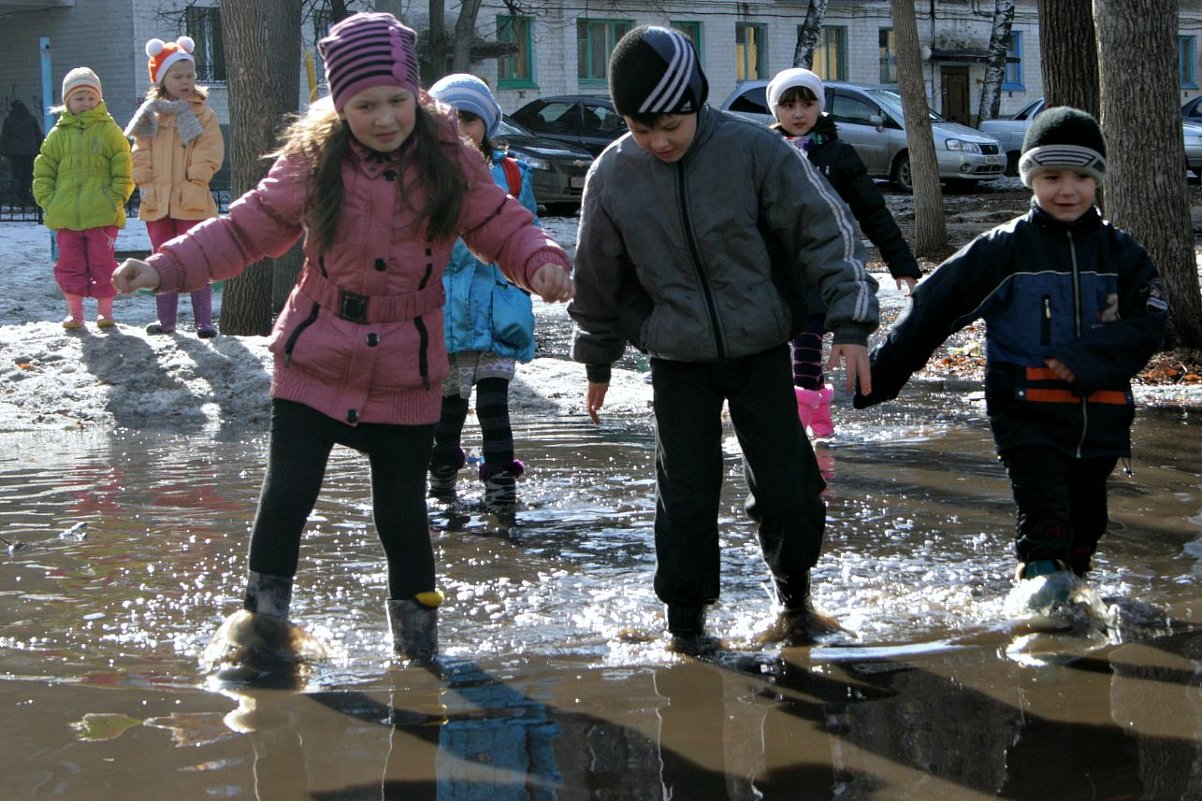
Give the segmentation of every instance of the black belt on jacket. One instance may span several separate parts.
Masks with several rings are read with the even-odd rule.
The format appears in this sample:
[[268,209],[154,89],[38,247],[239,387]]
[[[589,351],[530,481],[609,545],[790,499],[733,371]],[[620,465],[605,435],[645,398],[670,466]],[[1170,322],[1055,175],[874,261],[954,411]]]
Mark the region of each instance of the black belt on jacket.
[[359,324],[393,322],[399,322],[414,319],[443,306],[445,302],[445,294],[442,280],[433,282],[431,286],[408,293],[388,295],[364,295],[344,290],[315,270],[305,269],[298,284],[301,291],[322,307],[327,309],[342,319]]

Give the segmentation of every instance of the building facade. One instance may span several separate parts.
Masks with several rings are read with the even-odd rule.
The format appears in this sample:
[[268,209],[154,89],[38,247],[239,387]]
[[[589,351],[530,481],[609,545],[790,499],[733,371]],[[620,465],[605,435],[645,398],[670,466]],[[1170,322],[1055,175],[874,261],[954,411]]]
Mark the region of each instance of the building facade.
[[[515,55],[475,62],[471,70],[491,83],[506,111],[543,94],[605,93],[608,56],[621,34],[639,24],[671,25],[693,37],[710,83],[712,104],[720,102],[743,80],[769,77],[792,64],[797,34],[808,7],[808,0],[645,0],[641,2],[581,0],[529,0],[530,15],[513,17],[500,0],[485,0],[476,20],[479,39],[513,43]],[[62,76],[75,65],[91,66],[101,78],[109,111],[122,123],[130,119],[149,88],[144,43],[152,36],[170,40],[186,32],[196,40],[200,81],[210,88],[210,102],[224,122],[228,122],[224,58],[220,42],[220,0],[0,0],[0,116],[17,97],[33,110],[58,104]],[[915,0],[927,93],[933,108],[951,119],[976,124],[993,11],[990,0]],[[813,68],[826,79],[875,84],[897,83],[893,30],[888,0],[830,0]],[[1012,113],[1043,94],[1036,0],[1017,0],[1000,114]],[[1179,5],[1179,80],[1181,103],[1200,93],[1198,40],[1202,33],[1202,0],[1183,0]],[[417,0],[347,0],[354,10],[381,8],[396,13],[422,34],[429,26],[428,2]],[[320,0],[306,3],[304,41],[312,58],[312,43],[328,28],[329,8]],[[453,31],[460,4],[447,2],[447,31]],[[308,70],[301,64],[301,101],[309,98]],[[48,64],[47,92],[43,90],[43,61]]]

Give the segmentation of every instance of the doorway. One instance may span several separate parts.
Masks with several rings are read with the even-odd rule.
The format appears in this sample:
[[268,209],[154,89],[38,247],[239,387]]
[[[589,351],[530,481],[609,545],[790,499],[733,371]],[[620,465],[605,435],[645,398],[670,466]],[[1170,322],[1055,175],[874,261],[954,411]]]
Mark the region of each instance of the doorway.
[[948,67],[941,68],[942,115],[947,119],[967,125],[971,125],[971,116],[969,104],[969,68],[965,66]]

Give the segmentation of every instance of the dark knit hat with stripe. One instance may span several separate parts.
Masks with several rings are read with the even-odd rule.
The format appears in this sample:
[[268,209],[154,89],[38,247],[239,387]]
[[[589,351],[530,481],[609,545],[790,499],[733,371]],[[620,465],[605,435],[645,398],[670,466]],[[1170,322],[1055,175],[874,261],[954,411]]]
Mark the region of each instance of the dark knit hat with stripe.
[[1090,174],[1100,185],[1104,180],[1106,150],[1104,138],[1096,120],[1086,112],[1067,106],[1047,108],[1034,119],[1024,138],[1019,168],[1023,184],[1030,187],[1034,176],[1042,171],[1052,169],[1067,169]]
[[611,97],[618,113],[625,116],[640,114],[685,114],[698,112],[708,97],[708,83],[701,69],[692,42],[680,31],[656,26],[639,26],[630,31],[617,43],[609,61],[609,84]]
[[325,64],[326,74],[335,108],[340,112],[350,98],[361,91],[378,86],[400,86],[417,96],[419,92],[419,76],[415,32],[387,13],[357,13],[333,26],[328,35],[319,42],[318,47]]

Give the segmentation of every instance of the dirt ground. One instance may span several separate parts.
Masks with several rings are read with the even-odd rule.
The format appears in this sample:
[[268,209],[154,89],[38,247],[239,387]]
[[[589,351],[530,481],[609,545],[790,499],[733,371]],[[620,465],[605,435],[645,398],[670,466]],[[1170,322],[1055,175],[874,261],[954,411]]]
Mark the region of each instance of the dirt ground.
[[[946,211],[949,243],[945,258],[983,232],[1026,211],[1032,195],[1016,180],[1002,180],[996,187],[985,184],[979,190],[960,192],[944,189],[943,204]],[[983,375],[984,353],[982,348],[983,326],[978,322],[948,340],[927,365],[926,371],[960,375],[967,377]],[[1156,354],[1136,379],[1137,383],[1156,385],[1188,384],[1202,386],[1202,351],[1174,350]],[[913,243],[914,211],[912,197],[885,189],[886,200],[906,239]],[[1190,185],[1196,248],[1202,248],[1202,188]],[[941,259],[918,258],[924,272],[935,269]],[[869,268],[884,270],[884,264],[871,262],[878,257],[873,249]],[[892,322],[891,318],[882,320],[883,326]]]

